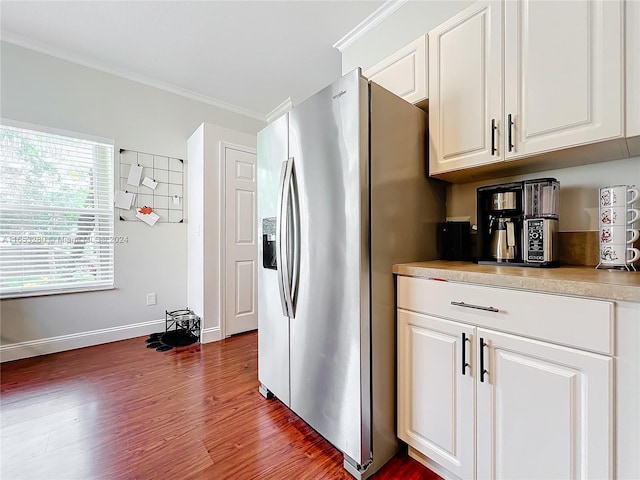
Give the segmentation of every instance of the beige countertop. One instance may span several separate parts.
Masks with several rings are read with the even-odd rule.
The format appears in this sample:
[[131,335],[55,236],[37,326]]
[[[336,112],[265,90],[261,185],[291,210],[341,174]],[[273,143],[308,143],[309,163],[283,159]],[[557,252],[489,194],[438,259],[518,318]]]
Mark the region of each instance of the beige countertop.
[[484,265],[480,265],[469,262],[436,260],[432,261],[395,264],[392,272],[401,275],[428,278],[432,278],[494,286],[507,287],[541,292],[576,295],[613,300],[640,302],[640,272],[633,272],[606,270],[597,270],[593,267],[567,266],[556,268],[536,268]]

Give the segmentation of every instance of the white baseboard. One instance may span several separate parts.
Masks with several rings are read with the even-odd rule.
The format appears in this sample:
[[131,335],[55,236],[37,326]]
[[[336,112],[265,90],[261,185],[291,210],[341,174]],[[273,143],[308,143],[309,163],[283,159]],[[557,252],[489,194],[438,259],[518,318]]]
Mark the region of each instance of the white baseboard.
[[408,456],[412,458],[420,463],[441,477],[446,480],[462,480],[457,476],[456,476],[440,465],[427,457],[417,450],[410,446],[408,446]]
[[201,337],[201,343],[208,343],[218,341],[222,339],[221,330],[219,326],[217,327],[207,328],[203,329]]
[[54,353],[79,348],[148,335],[155,332],[162,332],[165,328],[165,318],[162,319],[97,330],[41,339],[32,341],[21,342],[0,346],[0,362],[4,362]]

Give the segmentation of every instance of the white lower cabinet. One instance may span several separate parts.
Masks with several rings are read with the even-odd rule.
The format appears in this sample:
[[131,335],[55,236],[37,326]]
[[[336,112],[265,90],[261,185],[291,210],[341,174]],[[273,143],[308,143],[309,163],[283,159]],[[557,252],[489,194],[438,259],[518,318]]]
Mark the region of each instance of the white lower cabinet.
[[475,453],[474,437],[475,425],[475,380],[469,367],[462,368],[463,345],[468,359],[472,352],[469,341],[463,341],[463,338],[473,338],[473,327],[407,311],[398,310],[398,437],[461,478],[472,478],[474,473]]
[[612,358],[479,328],[476,333],[478,342],[478,366],[484,366],[486,373],[478,372],[477,395],[477,478],[496,479],[606,479],[611,477],[610,432],[612,407],[611,399]]
[[[398,436],[411,447],[410,453],[418,452],[418,459],[446,478],[482,479],[605,479],[613,476],[612,424],[613,420],[613,360],[611,356],[491,329],[492,322],[502,326],[506,317],[518,331],[518,310],[538,309],[540,314],[540,332],[551,331],[554,323],[562,322],[565,312],[550,312],[545,299],[559,296],[535,294],[530,304],[510,302],[509,296],[520,293],[506,289],[473,286],[398,277]],[[585,300],[585,307],[605,308],[612,302]],[[483,304],[464,302],[471,293],[482,294]],[[451,303],[451,314],[442,319],[444,303]],[[424,307],[434,295],[434,315]],[[601,319],[604,330],[612,326],[611,317]],[[455,321],[458,309],[465,322]],[[514,306],[505,311],[500,304]]]

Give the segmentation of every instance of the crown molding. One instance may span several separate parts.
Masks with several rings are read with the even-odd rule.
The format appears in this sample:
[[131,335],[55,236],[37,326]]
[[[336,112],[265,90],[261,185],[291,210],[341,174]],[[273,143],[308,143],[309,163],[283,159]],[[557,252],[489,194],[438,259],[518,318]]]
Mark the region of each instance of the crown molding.
[[129,80],[197,101],[254,119],[266,122],[266,116],[257,112],[187,89],[122,69],[101,63],[87,57],[58,48],[18,35],[3,30],[0,40],[21,47],[100,71]]
[[278,118],[285,113],[289,111],[293,108],[293,105],[291,97],[288,98],[266,115],[267,122],[270,123],[274,120]]
[[355,27],[332,46],[337,49],[338,49],[341,53],[383,21],[405,4],[409,0],[386,0],[384,4],[382,5]]

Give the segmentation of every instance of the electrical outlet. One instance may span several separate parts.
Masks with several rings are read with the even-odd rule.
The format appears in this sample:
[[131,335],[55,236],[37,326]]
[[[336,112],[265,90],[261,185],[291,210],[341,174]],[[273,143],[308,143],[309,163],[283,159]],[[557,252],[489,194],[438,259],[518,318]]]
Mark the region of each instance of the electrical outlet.
[[146,302],[147,306],[156,305],[157,301],[156,293],[148,293],[146,296]]

